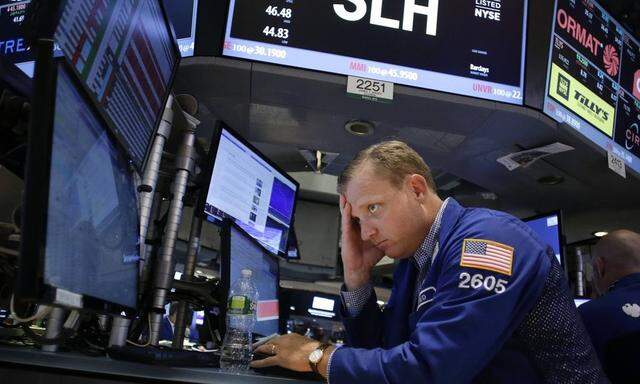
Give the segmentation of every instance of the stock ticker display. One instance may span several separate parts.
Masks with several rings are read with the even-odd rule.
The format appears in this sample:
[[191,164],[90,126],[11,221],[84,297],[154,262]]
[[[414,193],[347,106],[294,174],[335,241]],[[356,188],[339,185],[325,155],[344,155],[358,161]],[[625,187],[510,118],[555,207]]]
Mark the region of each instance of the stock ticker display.
[[66,0],[63,5],[60,21],[55,34],[56,41],[104,113],[112,128],[128,150],[129,156],[138,167],[142,166],[149,145],[164,108],[165,99],[168,93],[172,74],[178,63],[178,53],[174,46],[174,39],[157,1],[147,0],[114,1],[104,0]]
[[231,0],[223,51],[224,55],[340,74],[365,77],[402,84],[515,104],[522,104],[527,0],[477,0],[419,1],[359,0],[313,1],[291,0]]
[[15,65],[26,74],[31,77],[33,73],[33,60],[29,46],[21,32],[20,28],[25,19],[27,8],[32,0],[0,0],[0,58],[4,61]]
[[605,150],[613,152],[623,159],[630,168],[640,173],[640,44],[596,2],[589,0],[557,0],[554,17],[554,26],[550,50],[547,89],[544,111],[553,118],[572,127]]
[[163,3],[174,29],[179,49],[182,57],[189,57],[194,55],[196,27],[198,0],[163,0]]

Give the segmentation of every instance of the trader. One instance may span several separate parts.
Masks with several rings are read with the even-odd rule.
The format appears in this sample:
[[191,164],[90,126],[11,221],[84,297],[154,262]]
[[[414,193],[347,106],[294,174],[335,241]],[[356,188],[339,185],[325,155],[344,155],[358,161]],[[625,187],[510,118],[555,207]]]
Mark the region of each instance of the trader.
[[[550,247],[544,245],[524,223],[507,214],[489,210],[463,208],[452,197],[443,201],[436,195],[436,187],[428,167],[420,156],[404,142],[390,141],[374,145],[360,152],[345,169],[338,182],[341,195],[342,227],[342,259],[344,268],[343,307],[347,344],[341,348],[323,345],[298,335],[286,335],[260,347],[258,351],[274,355],[251,363],[255,367],[277,365],[300,371],[315,370],[333,383],[466,383],[470,382],[519,383],[559,382],[566,383],[597,383],[606,381],[595,352],[568,291],[566,281]],[[372,269],[384,254],[399,261],[394,274],[391,298],[382,312],[379,307],[370,281]]]
[[[640,382],[640,373],[638,373],[637,365],[640,354],[638,347],[640,340],[640,234],[627,230],[617,230],[602,238],[593,249],[594,286],[600,297],[582,305],[579,309],[586,327],[606,372],[612,380],[620,378],[619,381]],[[631,374],[635,375],[636,381],[628,379]]]

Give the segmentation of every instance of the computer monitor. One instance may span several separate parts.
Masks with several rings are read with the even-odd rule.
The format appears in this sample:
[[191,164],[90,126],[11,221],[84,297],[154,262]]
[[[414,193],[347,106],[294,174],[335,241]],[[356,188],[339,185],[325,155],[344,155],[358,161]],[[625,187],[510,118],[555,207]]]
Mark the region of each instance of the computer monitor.
[[108,313],[118,313],[122,310],[136,308],[139,249],[139,224],[135,185],[126,158],[114,143],[103,120],[69,65],[61,58],[47,68],[45,63],[36,64],[36,90],[30,132],[26,176],[24,219],[22,227],[20,270],[17,279],[16,295],[25,300],[93,310]]
[[292,316],[331,320],[334,321],[341,321],[340,310],[341,301],[339,296],[325,293],[292,289],[283,290],[283,307],[286,306],[283,310],[283,315],[289,318]]
[[280,331],[279,316],[279,259],[268,252],[254,239],[238,226],[227,219],[222,229],[221,278],[223,285],[224,297],[227,298],[230,286],[240,278],[242,269],[249,268],[252,272],[252,278],[258,291],[257,320],[253,334],[267,336]]
[[555,211],[550,213],[539,215],[533,217],[522,219],[540,238],[543,242],[551,246],[559,263],[564,266],[563,238],[561,222],[561,211]]
[[210,222],[219,223],[226,218],[232,219],[272,253],[286,256],[289,231],[293,221],[297,195],[299,184],[291,177],[225,124],[220,122],[216,128],[210,151],[209,185],[205,190],[204,206],[199,209]]
[[62,0],[59,21],[53,37],[96,102],[114,133],[137,168],[142,168],[152,140],[163,113],[174,75],[179,64],[180,55],[172,28],[166,16],[160,0],[105,1],[101,0]]
[[28,43],[22,33],[21,26],[25,19],[28,7],[32,0],[0,0],[0,58],[6,66],[9,64],[14,65],[22,71],[27,77],[32,77],[33,73],[33,57]]
[[198,4],[198,0],[163,0],[166,11],[175,31],[178,45],[182,57],[194,56],[196,27]]

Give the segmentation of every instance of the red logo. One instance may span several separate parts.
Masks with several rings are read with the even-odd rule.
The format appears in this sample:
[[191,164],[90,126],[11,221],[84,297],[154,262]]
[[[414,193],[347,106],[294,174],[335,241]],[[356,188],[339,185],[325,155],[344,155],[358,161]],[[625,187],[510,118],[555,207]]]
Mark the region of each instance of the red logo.
[[640,70],[637,70],[635,73],[634,78],[633,91],[633,95],[638,99],[640,99]]
[[[593,35],[576,20],[572,17],[564,10],[560,9],[557,15],[557,24],[568,33],[585,48],[590,50],[594,56],[599,56],[598,52],[603,43]],[[617,74],[617,67],[616,72]]]
[[620,60],[616,49],[613,45],[607,44],[604,50],[603,58],[604,66],[606,71],[610,76],[615,77],[618,73],[620,62]]

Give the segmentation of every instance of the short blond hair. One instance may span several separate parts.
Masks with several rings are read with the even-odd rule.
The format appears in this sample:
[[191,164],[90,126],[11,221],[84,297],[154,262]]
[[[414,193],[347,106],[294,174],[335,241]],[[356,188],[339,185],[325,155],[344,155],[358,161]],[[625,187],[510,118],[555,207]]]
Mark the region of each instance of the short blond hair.
[[408,175],[418,174],[424,177],[430,189],[435,193],[437,188],[429,167],[421,156],[417,152],[402,141],[392,140],[375,144],[359,152],[348,164],[338,178],[338,193],[342,194],[360,166],[366,162],[370,162],[374,167],[396,187],[400,187]]

